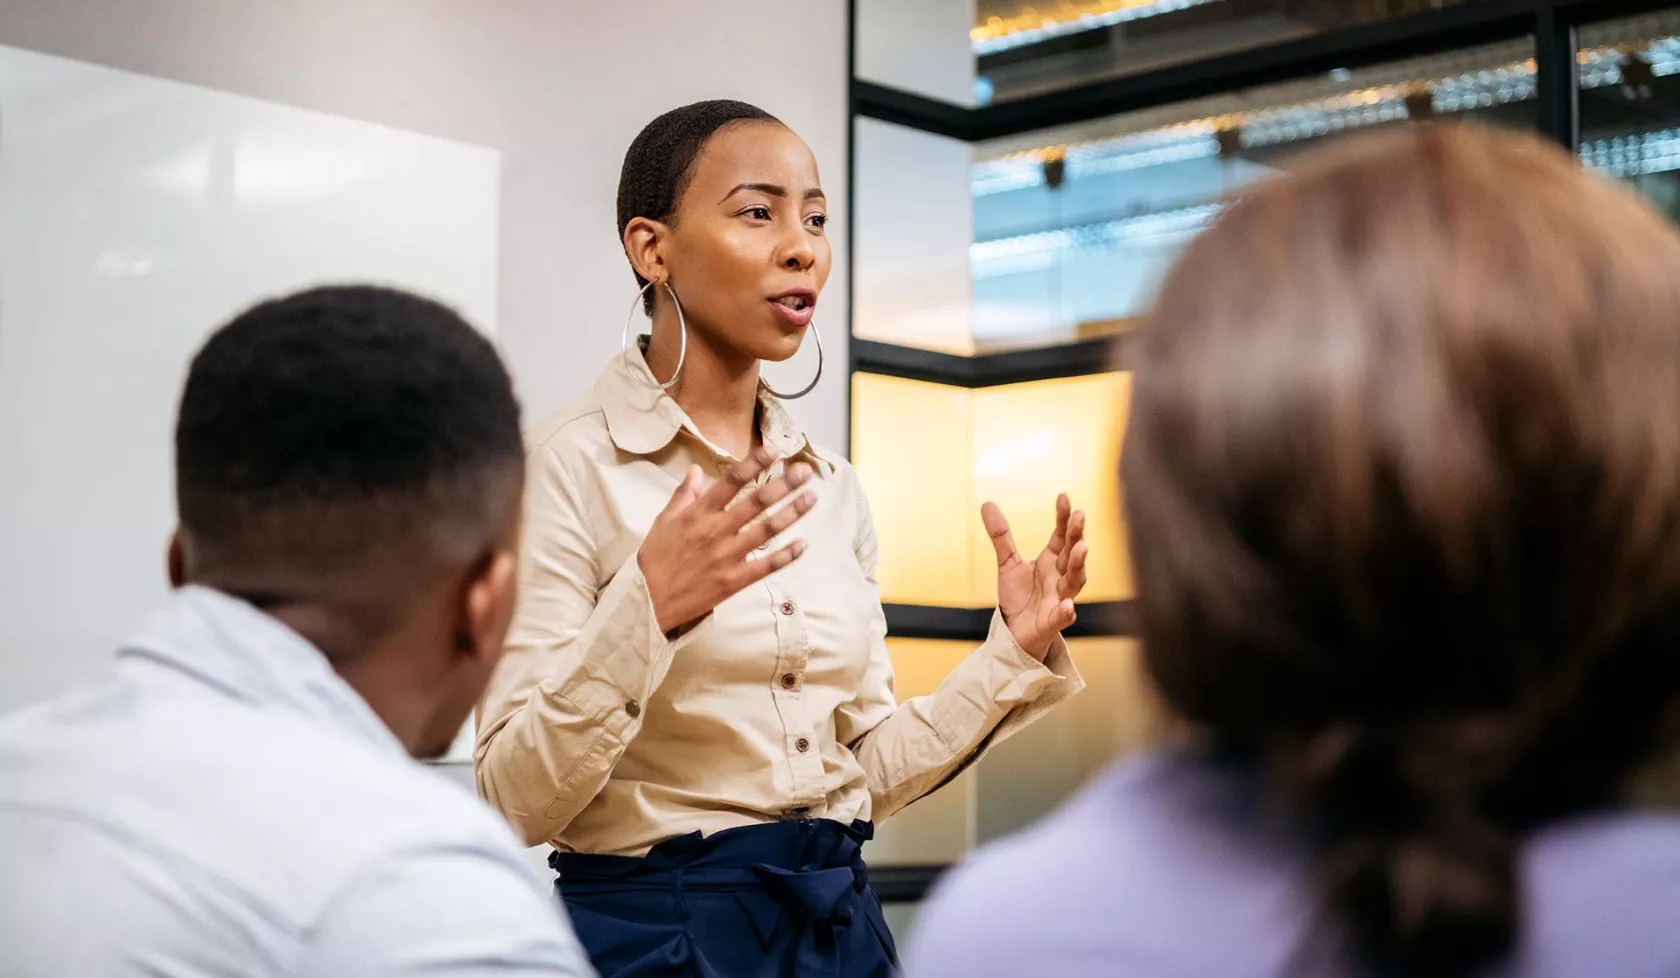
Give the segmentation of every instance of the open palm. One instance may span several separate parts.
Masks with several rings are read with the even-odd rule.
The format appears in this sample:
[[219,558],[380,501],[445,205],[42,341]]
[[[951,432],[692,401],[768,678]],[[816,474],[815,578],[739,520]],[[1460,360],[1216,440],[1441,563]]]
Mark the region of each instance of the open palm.
[[1055,529],[1045,548],[1030,562],[1022,558],[1015,545],[1006,517],[996,503],[986,502],[980,514],[997,556],[999,608],[1014,638],[1025,652],[1043,661],[1056,635],[1076,621],[1075,601],[1086,583],[1085,569],[1088,546],[1084,540],[1085,515],[1072,510],[1068,495],[1058,495]]

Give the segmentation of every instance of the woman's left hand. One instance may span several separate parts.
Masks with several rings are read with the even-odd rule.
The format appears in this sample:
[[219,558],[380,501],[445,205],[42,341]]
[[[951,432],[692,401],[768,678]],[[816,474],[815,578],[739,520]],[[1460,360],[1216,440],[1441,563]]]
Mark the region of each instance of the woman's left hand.
[[1067,494],[1058,496],[1055,529],[1044,550],[1031,563],[1023,559],[1016,549],[1006,517],[996,503],[986,502],[980,514],[998,559],[998,599],[1003,618],[1021,649],[1043,662],[1057,634],[1075,622],[1075,601],[1086,583],[1085,569],[1088,546],[1084,540],[1085,513],[1072,510]]

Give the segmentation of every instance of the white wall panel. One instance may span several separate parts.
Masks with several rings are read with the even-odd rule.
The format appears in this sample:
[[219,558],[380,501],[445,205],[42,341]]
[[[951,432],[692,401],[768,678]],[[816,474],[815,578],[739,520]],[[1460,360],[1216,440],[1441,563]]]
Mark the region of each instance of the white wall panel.
[[405,286],[445,300],[492,334],[497,316],[499,157],[493,150],[11,48],[0,48],[0,610],[0,713],[86,680],[165,592],[164,551],[173,520],[171,435],[175,406],[189,357],[214,327],[256,299],[323,281],[364,280]]

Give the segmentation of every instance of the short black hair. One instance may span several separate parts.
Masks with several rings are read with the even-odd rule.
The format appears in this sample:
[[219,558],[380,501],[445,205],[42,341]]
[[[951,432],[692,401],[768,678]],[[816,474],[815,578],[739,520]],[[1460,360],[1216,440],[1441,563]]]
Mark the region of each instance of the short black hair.
[[[695,161],[708,140],[721,129],[743,122],[767,122],[781,125],[775,116],[749,103],[731,100],[709,100],[689,104],[660,115],[644,127],[631,144],[624,159],[617,191],[617,226],[620,242],[629,223],[638,217],[667,222],[675,210],[691,178]],[[644,304],[651,315],[654,299],[650,292]],[[638,288],[645,288],[647,280],[635,272]]]
[[523,467],[519,409],[508,373],[491,343],[446,305],[401,291],[373,286],[332,286],[262,302],[221,327],[195,356],[186,381],[175,431],[177,501],[182,528],[197,553],[216,563],[261,561],[270,556],[378,557],[399,537],[423,535],[428,546],[480,548],[514,519]]

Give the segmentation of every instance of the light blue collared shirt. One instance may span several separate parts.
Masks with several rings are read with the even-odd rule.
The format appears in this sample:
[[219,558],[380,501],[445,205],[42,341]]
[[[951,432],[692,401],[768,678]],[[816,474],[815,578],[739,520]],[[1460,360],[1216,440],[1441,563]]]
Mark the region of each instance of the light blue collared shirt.
[[237,600],[204,588],[186,588],[119,654],[112,675],[96,685],[0,722],[0,973],[10,978],[164,976],[517,976],[594,974],[551,893],[524,868],[510,830],[474,797],[409,758],[393,734],[312,645],[274,619]]

